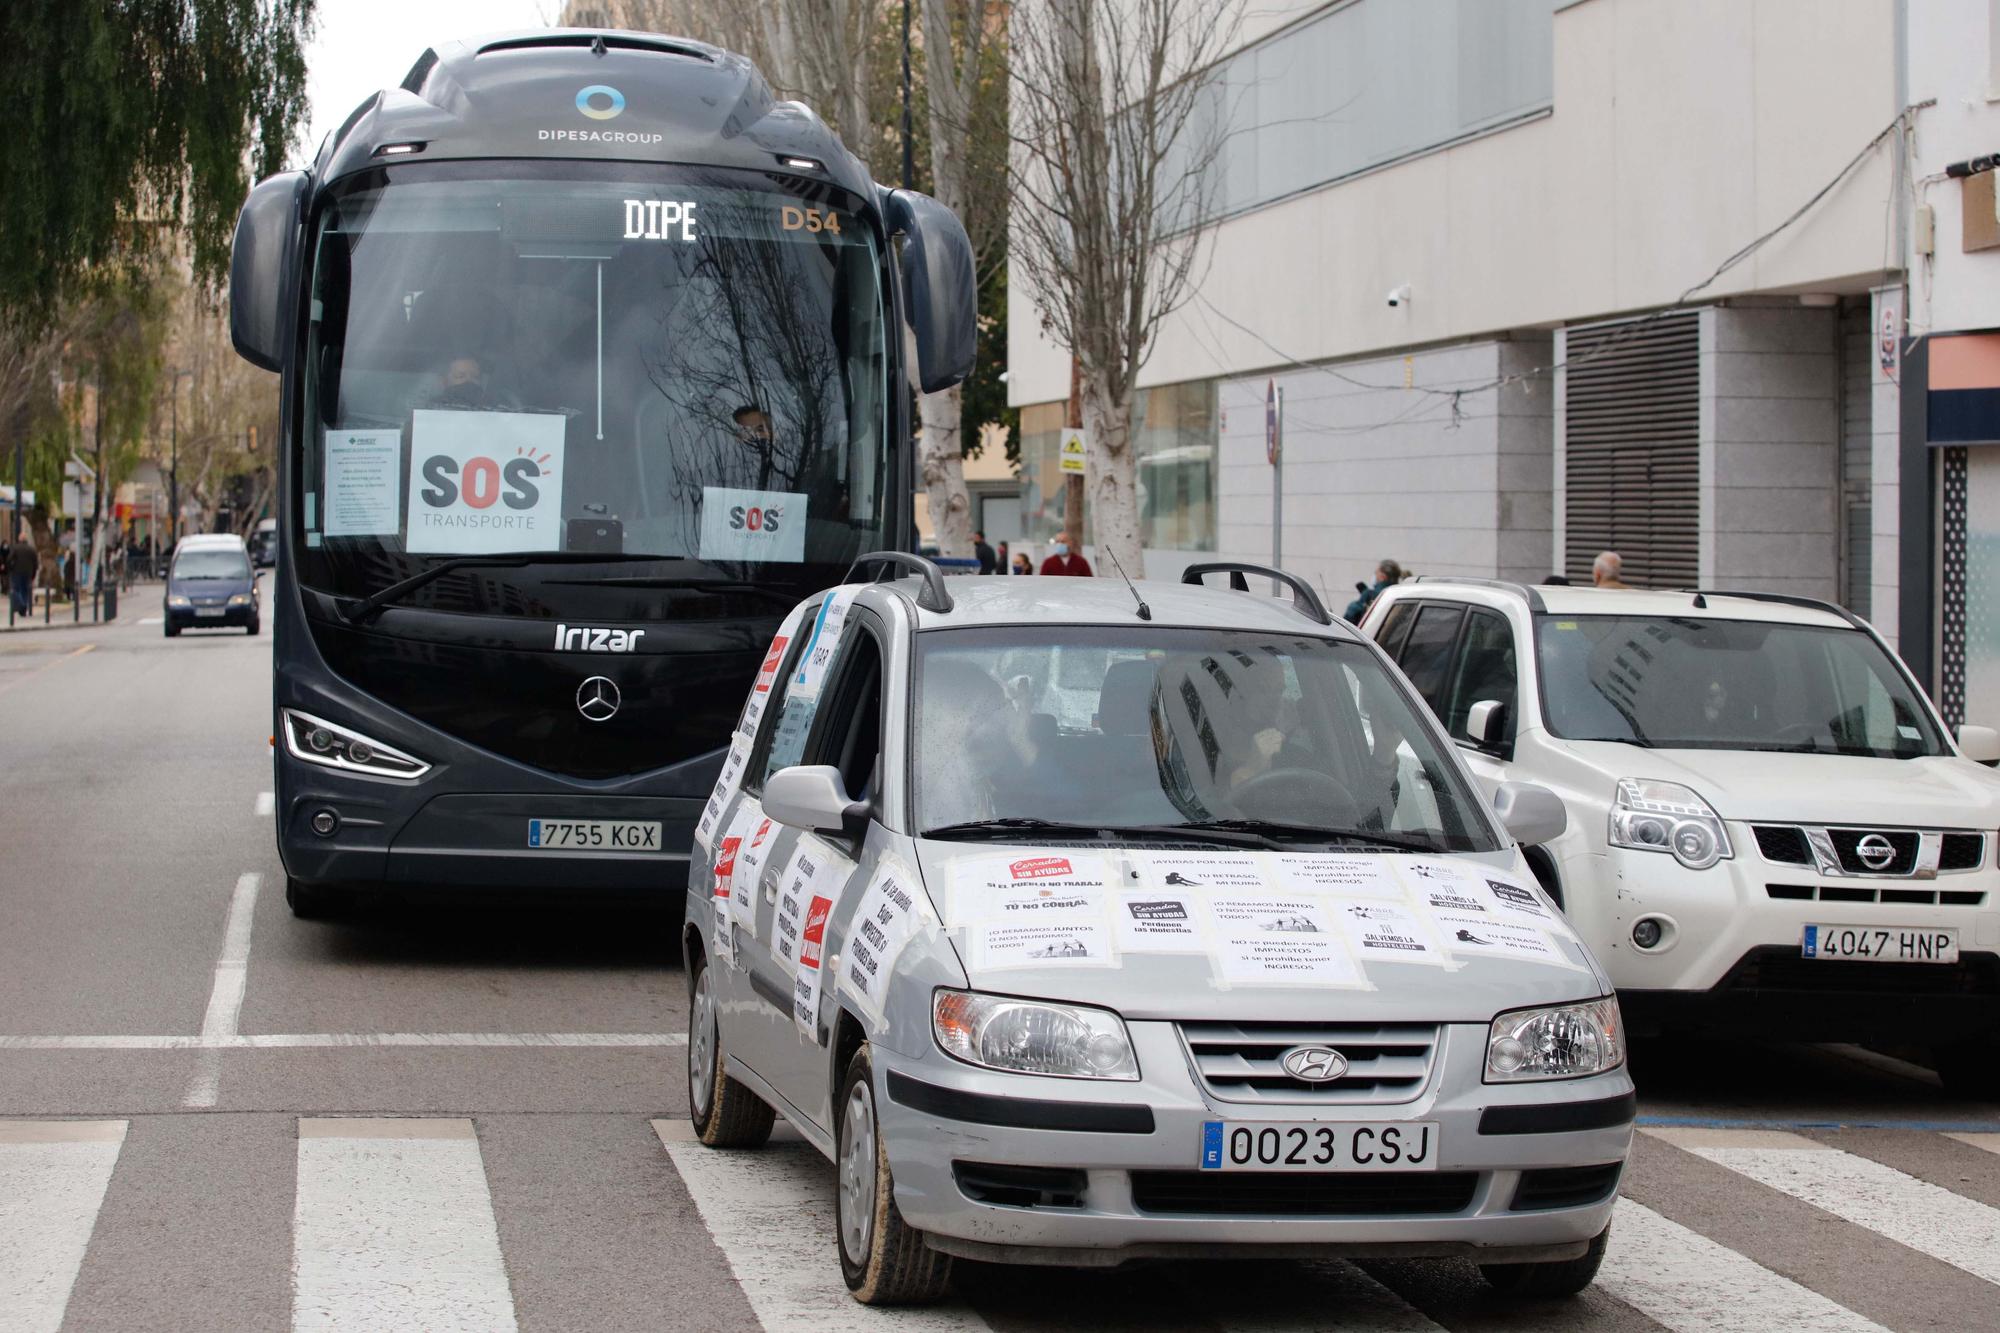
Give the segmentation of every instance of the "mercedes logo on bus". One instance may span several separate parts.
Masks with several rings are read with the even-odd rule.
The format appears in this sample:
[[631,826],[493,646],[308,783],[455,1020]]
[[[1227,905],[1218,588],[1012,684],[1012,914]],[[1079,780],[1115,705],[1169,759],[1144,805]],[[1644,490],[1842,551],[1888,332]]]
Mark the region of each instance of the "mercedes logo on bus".
[[605,676],[597,675],[585,679],[577,690],[576,699],[578,710],[587,721],[606,722],[618,712],[621,701],[620,691],[614,682]]
[[1281,1058],[1281,1066],[1291,1076],[1305,1082],[1318,1084],[1339,1079],[1348,1072],[1349,1062],[1339,1051],[1323,1046],[1298,1046],[1285,1051]]
[[1896,858],[1896,850],[1887,838],[1879,834],[1871,833],[1861,838],[1855,845],[1855,853],[1870,870],[1880,871],[1888,867]]

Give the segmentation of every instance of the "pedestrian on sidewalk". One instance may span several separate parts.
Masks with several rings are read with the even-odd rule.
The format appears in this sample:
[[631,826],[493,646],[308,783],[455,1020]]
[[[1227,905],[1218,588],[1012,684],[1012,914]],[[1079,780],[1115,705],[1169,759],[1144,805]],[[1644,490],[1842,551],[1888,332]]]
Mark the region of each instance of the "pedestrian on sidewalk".
[[992,575],[999,567],[999,560],[994,549],[987,541],[984,532],[973,532],[973,551],[979,565],[977,572],[981,575]]
[[1343,616],[1348,622],[1358,624],[1381,591],[1402,581],[1405,576],[1402,568],[1398,562],[1392,559],[1385,559],[1376,567],[1374,584],[1356,583],[1357,597],[1347,605]]
[[1024,552],[1015,552],[1012,557],[1009,573],[1014,576],[1028,576],[1033,574],[1034,570],[1028,554]]
[[23,526],[8,553],[7,568],[11,604],[18,615],[32,615],[33,583],[39,560],[39,556],[28,529]]
[[1630,587],[1622,579],[1622,556],[1614,551],[1607,550],[1596,556],[1593,562],[1592,573],[1594,587],[1621,591]]
[[1091,567],[1081,554],[1072,554],[1069,535],[1066,531],[1059,531],[1040,569],[1042,575],[1092,576]]

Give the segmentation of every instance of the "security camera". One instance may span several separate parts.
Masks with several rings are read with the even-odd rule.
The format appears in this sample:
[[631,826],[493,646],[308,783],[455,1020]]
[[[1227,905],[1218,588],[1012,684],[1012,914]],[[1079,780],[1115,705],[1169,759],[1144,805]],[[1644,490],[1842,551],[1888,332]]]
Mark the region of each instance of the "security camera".
[[1391,289],[1386,295],[1386,304],[1392,309],[1401,307],[1411,302],[1412,296],[1409,284],[1404,284]]

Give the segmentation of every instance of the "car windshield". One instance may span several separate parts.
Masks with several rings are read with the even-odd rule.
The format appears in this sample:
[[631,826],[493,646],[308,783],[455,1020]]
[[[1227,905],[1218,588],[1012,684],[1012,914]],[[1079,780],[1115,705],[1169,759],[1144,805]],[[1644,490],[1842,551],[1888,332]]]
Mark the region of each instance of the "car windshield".
[[1407,696],[1363,645],[1297,635],[1164,628],[1008,627],[927,632],[919,636],[913,784],[918,828],[926,832],[995,821],[1035,821],[1125,830],[1193,825],[1258,830],[1321,842],[1346,837],[1380,846],[1435,850],[1490,850],[1495,845],[1455,767],[1441,754]]
[[363,597],[452,556],[551,552],[606,555],[603,568],[530,564],[455,573],[411,593],[406,603],[419,608],[554,618],[656,619],[769,613],[765,603],[662,597],[662,581],[752,581],[802,594],[836,580],[855,555],[890,543],[892,451],[885,446],[888,382],[879,252],[868,221],[828,186],[805,198],[756,173],[675,167],[543,162],[408,165],[367,173],[338,190],[317,221],[306,377],[310,418],[299,444],[300,577],[312,588]]
[[175,558],[172,569],[172,577],[176,579],[246,579],[250,577],[249,565],[243,550],[231,547],[183,549]]
[[1858,629],[1696,617],[1545,616],[1537,622],[1538,662],[1546,727],[1564,739],[1619,741],[1653,747],[1795,752],[1909,758],[1949,753],[1929,714],[1876,638]]

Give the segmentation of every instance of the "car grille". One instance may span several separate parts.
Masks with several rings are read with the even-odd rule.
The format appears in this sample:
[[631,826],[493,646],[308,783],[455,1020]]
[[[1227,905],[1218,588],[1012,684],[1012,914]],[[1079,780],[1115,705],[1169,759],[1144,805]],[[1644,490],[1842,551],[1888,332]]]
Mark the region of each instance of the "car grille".
[[[1431,1024],[1384,1025],[1238,1022],[1183,1022],[1178,1027],[1206,1091],[1222,1101],[1256,1103],[1383,1105],[1412,1101],[1426,1085],[1438,1038],[1438,1028]],[[1324,1045],[1340,1052],[1349,1062],[1349,1072],[1337,1080],[1316,1084],[1292,1077],[1279,1063],[1285,1051],[1300,1045]]]
[[1775,862],[1812,865],[1812,856],[1804,830],[1789,826],[1753,825],[1753,832],[1761,854],[1768,860]]
[[1235,1173],[1192,1171],[1136,1171],[1131,1174],[1133,1202],[1138,1211],[1156,1213],[1285,1216],[1394,1216],[1454,1214],[1469,1207],[1479,1179],[1478,1172],[1292,1173]]
[[[1986,864],[1986,834],[1975,831],[1931,831],[1902,829],[1831,828],[1760,824],[1751,826],[1754,837],[1763,859],[1775,863],[1806,866],[1815,865],[1812,838],[1823,837],[1822,847],[1830,846],[1842,873],[1861,876],[1927,876],[1926,839],[1935,844],[1936,868],[1939,873],[1978,870]],[[1894,850],[1894,857],[1882,868],[1870,868],[1857,852],[1860,841],[1872,835],[1882,837]]]
[[1587,1206],[1600,1202],[1616,1188],[1623,1166],[1622,1162],[1589,1166],[1530,1170],[1522,1173],[1510,1210],[1518,1212]]
[[[1916,868],[1921,836],[1914,830],[1879,830],[1832,828],[1828,833],[1843,869],[1852,874],[1893,875],[1908,875]],[[1859,843],[1872,836],[1886,840],[1894,850],[1894,856],[1885,866],[1871,866],[1864,862],[1857,850]]]
[[1715,988],[1719,991],[1787,991],[1807,993],[1875,994],[1887,997],[1947,995],[2000,996],[2000,956],[1988,953],[1961,954],[1960,962],[1950,965],[1804,958],[1796,946],[1763,946],[1747,952]]
[[1983,904],[1986,894],[1981,891],[1886,888],[1841,885],[1766,884],[1767,897],[1784,900],[1915,905],[1976,906]]
[[1939,866],[1939,871],[1957,871],[1977,869],[1983,865],[1985,858],[1985,838],[1983,834],[1948,832],[1942,835],[1942,845]]

